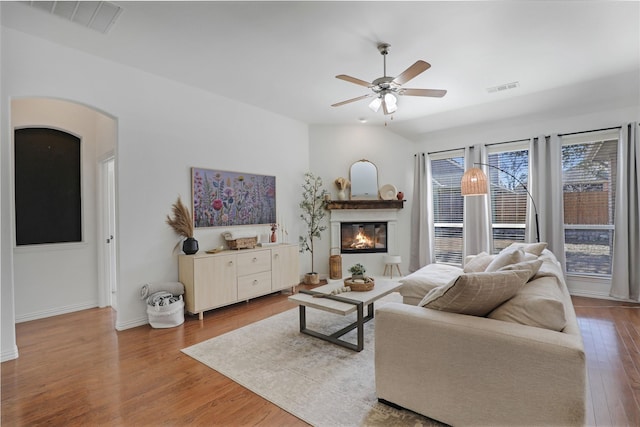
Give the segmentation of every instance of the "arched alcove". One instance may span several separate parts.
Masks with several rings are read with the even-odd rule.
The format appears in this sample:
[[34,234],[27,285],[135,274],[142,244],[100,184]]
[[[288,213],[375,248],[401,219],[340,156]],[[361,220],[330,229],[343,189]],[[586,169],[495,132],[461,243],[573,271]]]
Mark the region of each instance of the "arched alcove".
[[[105,282],[105,275],[110,267],[108,262],[105,236],[110,233],[106,226],[107,214],[103,195],[106,187],[102,164],[116,156],[117,124],[115,118],[97,109],[72,101],[48,98],[16,98],[11,100],[11,164],[14,165],[15,144],[14,129],[43,127],[60,130],[75,135],[80,139],[82,240],[77,242],[15,246],[15,233],[16,215],[14,182],[10,183],[11,191],[12,236],[13,246],[13,291],[16,323],[101,306],[111,305],[109,284]],[[48,215],[44,210],[40,215]]]

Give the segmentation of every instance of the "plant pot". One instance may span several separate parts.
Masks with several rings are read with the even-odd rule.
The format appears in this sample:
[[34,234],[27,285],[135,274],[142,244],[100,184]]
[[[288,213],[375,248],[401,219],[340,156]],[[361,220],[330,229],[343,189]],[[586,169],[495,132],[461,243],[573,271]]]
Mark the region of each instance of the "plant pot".
[[353,280],[358,279],[364,279],[364,275],[362,274],[352,274],[352,278]]
[[319,273],[312,272],[310,273],[305,274],[304,279],[304,284],[309,285],[316,285],[320,283],[319,277]]
[[190,255],[197,253],[199,249],[198,241],[194,238],[193,237],[189,237],[183,242],[183,246],[182,249],[185,254]]

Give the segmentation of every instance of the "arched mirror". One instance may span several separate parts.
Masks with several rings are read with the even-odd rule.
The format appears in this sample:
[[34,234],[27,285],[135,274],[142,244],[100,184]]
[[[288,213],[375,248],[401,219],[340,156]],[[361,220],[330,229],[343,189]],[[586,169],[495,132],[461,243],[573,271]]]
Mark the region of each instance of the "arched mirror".
[[363,159],[352,164],[350,168],[351,194],[351,200],[378,200],[378,180],[377,167],[370,161]]

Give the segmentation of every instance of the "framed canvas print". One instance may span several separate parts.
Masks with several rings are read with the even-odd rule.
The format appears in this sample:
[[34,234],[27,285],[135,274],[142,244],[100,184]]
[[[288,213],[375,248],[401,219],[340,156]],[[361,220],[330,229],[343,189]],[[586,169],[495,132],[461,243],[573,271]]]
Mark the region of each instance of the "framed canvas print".
[[205,169],[193,167],[192,172],[192,209],[195,227],[207,227],[270,224],[276,222],[276,183],[275,176]]

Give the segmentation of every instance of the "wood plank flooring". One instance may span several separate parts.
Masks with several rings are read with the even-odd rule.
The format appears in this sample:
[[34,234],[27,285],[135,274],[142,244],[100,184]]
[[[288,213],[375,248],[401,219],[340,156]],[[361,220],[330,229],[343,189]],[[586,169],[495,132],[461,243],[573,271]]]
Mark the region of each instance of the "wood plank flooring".
[[[17,324],[17,339],[20,358],[1,364],[1,422],[3,426],[32,426],[36,425],[75,426],[100,425],[121,426],[181,426],[185,425],[248,426],[305,426],[304,422],[180,352],[183,348],[294,307],[283,294],[275,294],[205,313],[203,322],[195,316],[187,316],[184,326],[168,329],[155,329],[145,326],[119,332],[114,331],[115,313],[110,309],[94,309]],[[585,342],[589,380],[588,424],[600,426],[639,426],[640,420],[640,305],[575,297],[574,302]]]

